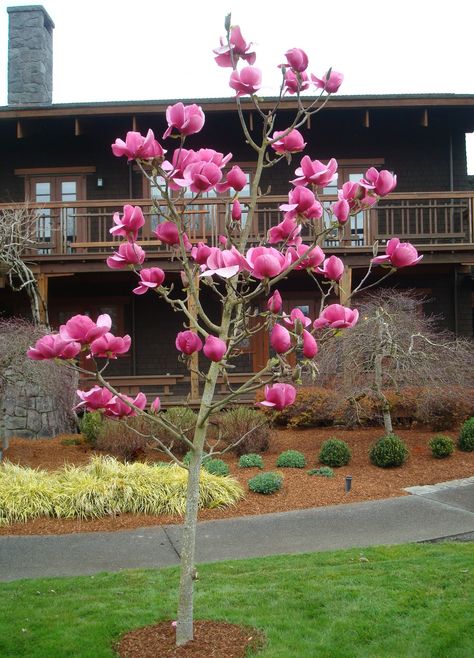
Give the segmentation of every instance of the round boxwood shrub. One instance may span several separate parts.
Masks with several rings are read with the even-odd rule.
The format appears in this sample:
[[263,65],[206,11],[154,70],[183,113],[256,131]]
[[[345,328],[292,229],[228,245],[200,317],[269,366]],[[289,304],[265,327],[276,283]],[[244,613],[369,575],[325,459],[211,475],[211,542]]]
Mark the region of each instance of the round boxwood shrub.
[[454,443],[451,438],[443,435],[438,435],[429,440],[429,446],[431,449],[433,457],[440,459],[448,457],[453,453],[455,447]]
[[334,477],[334,473],[333,469],[327,466],[322,466],[324,467],[315,468],[308,471],[308,475],[313,475],[325,477],[329,478]]
[[464,422],[461,428],[458,440],[458,445],[459,449],[466,452],[470,452],[474,451],[474,417],[472,417]]
[[290,468],[304,468],[306,464],[305,456],[301,452],[294,450],[287,450],[280,454],[277,460],[277,467]]
[[408,449],[404,442],[396,435],[387,435],[377,440],[377,441],[371,448],[369,453],[370,461],[375,465],[382,468],[395,467],[401,466],[405,462],[409,455]]
[[319,461],[327,466],[334,467],[340,467],[349,463],[351,458],[351,452],[349,446],[344,441],[333,438],[323,442],[319,455]]
[[254,467],[262,469],[263,467],[263,460],[261,456],[255,453],[248,453],[250,454],[245,454],[240,457],[239,462],[239,468],[250,468]]
[[266,494],[271,494],[281,489],[282,483],[282,478],[280,474],[272,472],[265,472],[257,475],[249,480],[248,483],[249,489],[253,492],[268,495]]
[[211,474],[219,476],[225,476],[229,474],[229,468],[227,464],[221,459],[214,458],[212,459],[203,459],[202,466],[205,470]]

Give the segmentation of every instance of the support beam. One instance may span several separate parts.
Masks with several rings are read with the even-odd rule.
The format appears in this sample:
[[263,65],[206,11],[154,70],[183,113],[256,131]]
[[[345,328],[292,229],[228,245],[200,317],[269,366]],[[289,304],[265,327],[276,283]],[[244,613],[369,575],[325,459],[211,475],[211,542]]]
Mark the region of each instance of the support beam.
[[138,131],[137,124],[137,120],[136,116],[133,116],[132,119],[132,131],[136,132]]
[[343,274],[340,280],[338,285],[339,291],[339,295],[340,305],[346,306],[351,303],[349,299],[352,289],[352,267],[345,265]]
[[81,121],[77,118],[75,118],[75,122],[74,129],[75,136],[80,136],[83,134],[82,125],[80,122]]
[[40,296],[39,305],[40,322],[48,326],[49,323],[47,311],[48,303],[48,275],[40,272],[36,277],[37,278],[38,290]]
[[365,128],[369,128],[370,126],[370,114],[369,110],[365,110],[364,117],[364,126]]
[[421,119],[421,126],[424,127],[428,127],[429,125],[429,119],[428,110],[426,109],[424,109]]

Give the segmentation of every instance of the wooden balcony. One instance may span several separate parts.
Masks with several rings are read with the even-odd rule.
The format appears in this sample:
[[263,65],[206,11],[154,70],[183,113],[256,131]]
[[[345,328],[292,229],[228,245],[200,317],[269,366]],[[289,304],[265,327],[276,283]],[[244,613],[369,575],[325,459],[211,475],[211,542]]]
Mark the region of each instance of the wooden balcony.
[[[361,212],[346,225],[342,241],[328,239],[327,244],[334,253],[354,247],[369,249],[376,239],[383,243],[394,235],[421,247],[453,247],[469,249],[474,237],[474,191],[469,192],[395,193],[384,199],[373,209]],[[109,234],[113,224],[113,214],[129,203],[142,206],[147,221],[138,238],[150,254],[166,257],[170,248],[156,240],[153,232],[159,222],[158,203],[145,199],[97,201],[80,201],[64,203],[29,204],[29,208],[36,217],[37,250],[30,254],[38,261],[45,259],[96,259],[109,254],[118,241]],[[194,242],[203,241],[212,246],[218,244],[218,237],[224,230],[227,199],[202,199],[182,208],[189,238]],[[259,200],[258,207],[251,233],[251,242],[257,242],[274,226],[282,220],[282,212],[278,210],[280,204],[287,202],[287,196],[265,196]],[[24,204],[0,204],[0,212],[5,208],[24,207]],[[303,237],[309,237],[314,225],[303,228]],[[336,198],[328,196],[322,200],[329,205]]]

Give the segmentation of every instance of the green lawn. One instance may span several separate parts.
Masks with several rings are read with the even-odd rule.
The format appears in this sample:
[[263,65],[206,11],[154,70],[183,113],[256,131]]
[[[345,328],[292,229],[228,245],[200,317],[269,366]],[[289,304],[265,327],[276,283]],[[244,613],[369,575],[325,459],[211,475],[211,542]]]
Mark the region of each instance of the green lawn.
[[[213,618],[260,627],[268,637],[267,647],[259,656],[266,658],[358,657],[363,658],[472,658],[474,651],[474,544],[411,545],[352,550],[229,562],[199,567],[196,597],[196,618]],[[2,658],[24,657],[33,658],[103,658],[113,656],[112,643],[125,631],[163,619],[175,618],[178,569],[174,568],[152,571],[133,571],[84,577],[29,580],[0,584],[0,654]]]

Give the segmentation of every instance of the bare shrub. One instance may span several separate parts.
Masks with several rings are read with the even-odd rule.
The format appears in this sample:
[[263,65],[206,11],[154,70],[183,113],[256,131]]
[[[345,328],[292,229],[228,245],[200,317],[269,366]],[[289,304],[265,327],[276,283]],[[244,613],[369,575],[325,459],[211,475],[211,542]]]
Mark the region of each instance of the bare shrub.
[[123,461],[135,461],[144,451],[148,443],[147,437],[153,432],[147,417],[133,417],[124,422],[119,422],[108,418],[104,418],[96,442],[95,446],[98,450],[103,451]]
[[271,431],[269,422],[263,413],[245,406],[239,406],[220,413],[217,418],[213,419],[215,431],[213,436],[216,436],[228,446],[233,445],[232,451],[239,456],[249,453],[255,453],[264,452],[269,449],[271,436]]

